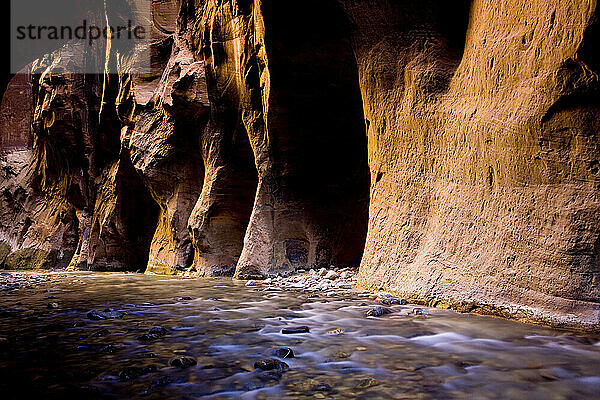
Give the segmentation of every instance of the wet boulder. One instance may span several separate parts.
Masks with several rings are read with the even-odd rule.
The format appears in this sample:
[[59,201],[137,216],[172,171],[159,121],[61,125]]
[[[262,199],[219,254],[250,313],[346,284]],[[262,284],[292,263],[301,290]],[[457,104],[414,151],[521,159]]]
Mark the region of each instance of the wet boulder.
[[376,306],[371,309],[367,311],[365,315],[368,317],[380,317],[387,314],[391,313],[391,310],[388,309],[380,306]]
[[272,358],[263,359],[259,360],[254,363],[254,368],[259,369],[265,371],[269,371],[284,372],[289,370],[289,365],[286,363],[276,359]]

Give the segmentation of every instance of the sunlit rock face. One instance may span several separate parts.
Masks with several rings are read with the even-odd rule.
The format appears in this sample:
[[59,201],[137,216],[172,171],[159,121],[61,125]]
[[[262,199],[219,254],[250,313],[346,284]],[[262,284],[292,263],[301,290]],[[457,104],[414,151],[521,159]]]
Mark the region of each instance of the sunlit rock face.
[[[0,123],[3,158],[0,262],[9,267],[48,267],[57,266],[166,273],[188,271],[204,276],[265,277],[309,267],[359,265],[362,286],[393,291],[419,302],[555,324],[593,328],[599,323],[600,234],[598,68],[598,4],[590,1],[454,1],[312,0],[291,4],[277,0],[174,0],[153,3],[152,72],[141,74],[135,70],[135,52],[105,76],[69,75],[68,66],[52,63],[52,57],[28,67],[29,74],[17,76],[5,92]],[[106,54],[87,54],[98,63]]]
[[368,288],[381,286],[435,304],[460,304],[467,309],[494,307],[496,312],[516,313],[525,318],[543,318],[556,323],[598,323],[599,277],[599,225],[596,221],[600,209],[598,165],[598,57],[588,49],[598,47],[597,6],[589,2],[492,2],[482,1],[428,2],[344,1],[344,5],[353,26],[353,40],[368,127],[370,164],[372,179],[369,230],[361,270],[361,280]]

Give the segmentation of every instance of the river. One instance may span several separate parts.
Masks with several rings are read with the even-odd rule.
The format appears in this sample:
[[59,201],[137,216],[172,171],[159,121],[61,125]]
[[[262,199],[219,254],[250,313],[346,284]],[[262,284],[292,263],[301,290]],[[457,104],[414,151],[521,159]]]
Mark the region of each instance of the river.
[[[0,391],[3,399],[45,398],[112,399],[421,399],[583,399],[600,398],[600,338],[498,319],[408,305],[390,305],[391,313],[382,317],[366,317],[364,313],[378,303],[356,293],[334,296],[290,290],[270,291],[228,279],[189,279],[134,274],[57,272],[4,274],[0,282]],[[276,368],[271,370],[255,368],[256,361],[269,358]],[[282,329],[304,327],[310,332],[283,334]]]

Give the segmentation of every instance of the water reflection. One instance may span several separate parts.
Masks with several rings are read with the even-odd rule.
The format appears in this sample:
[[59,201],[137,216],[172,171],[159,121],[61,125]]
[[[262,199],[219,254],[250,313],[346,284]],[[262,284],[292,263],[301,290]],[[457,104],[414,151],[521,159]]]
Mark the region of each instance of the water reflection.
[[[39,279],[33,286],[8,286],[5,278],[0,301],[0,390],[10,398],[42,397],[47,398],[232,399],[236,398],[439,399],[444,398],[509,399],[557,399],[592,398],[600,396],[600,347],[596,337],[575,335],[498,319],[458,314],[446,310],[426,309],[424,315],[414,315],[412,305],[389,306],[394,312],[381,318],[365,318],[364,313],[376,303],[368,299],[351,296],[330,297],[298,292],[264,292],[260,287],[248,288],[241,283],[224,279],[189,280],[128,274],[65,273]],[[276,350],[283,347],[291,348],[296,357],[281,359],[291,368],[283,373],[254,369],[256,360],[278,357]],[[93,309],[113,315],[126,314],[120,319],[90,320],[87,313]],[[179,357],[193,358],[198,364],[183,368],[172,361]],[[309,326],[309,333],[282,334],[282,328]],[[163,335],[152,327],[165,327],[169,331]]]

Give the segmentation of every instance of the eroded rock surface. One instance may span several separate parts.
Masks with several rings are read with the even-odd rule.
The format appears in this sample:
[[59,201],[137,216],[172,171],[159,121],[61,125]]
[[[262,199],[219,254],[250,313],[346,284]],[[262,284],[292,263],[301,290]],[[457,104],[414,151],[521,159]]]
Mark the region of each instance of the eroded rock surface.
[[[359,283],[365,287],[388,291],[419,302],[555,324],[597,329],[599,322],[600,241],[598,68],[598,5],[596,1],[545,2],[462,0],[453,1],[311,0],[292,4],[275,0],[174,0],[153,3],[152,71],[142,74],[135,70],[136,53],[123,57],[118,69],[97,76],[69,74],[69,65],[52,53],[15,77],[5,93],[0,121],[2,151],[0,261],[6,268],[70,266],[84,268],[194,274],[255,279],[312,268],[360,266]],[[84,54],[88,62],[101,62],[107,54]]]

